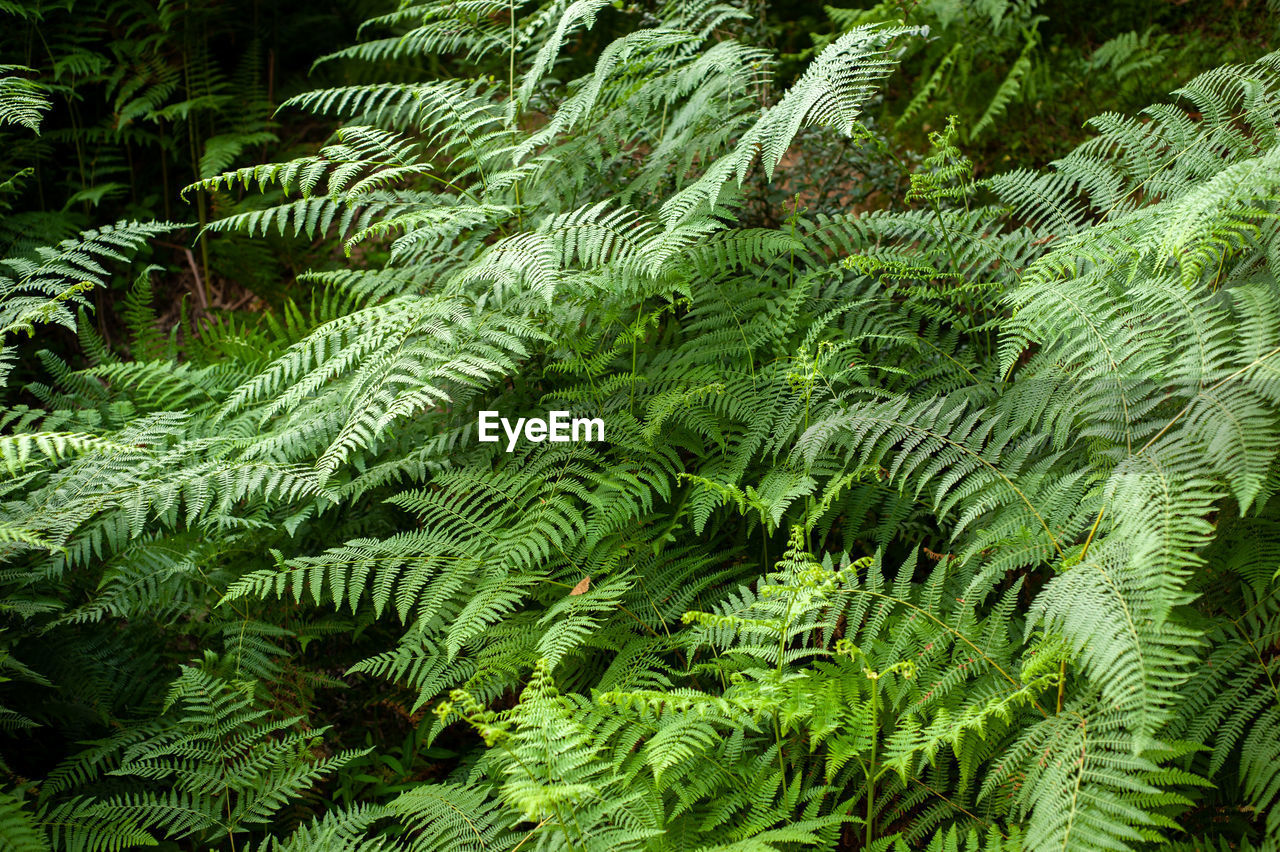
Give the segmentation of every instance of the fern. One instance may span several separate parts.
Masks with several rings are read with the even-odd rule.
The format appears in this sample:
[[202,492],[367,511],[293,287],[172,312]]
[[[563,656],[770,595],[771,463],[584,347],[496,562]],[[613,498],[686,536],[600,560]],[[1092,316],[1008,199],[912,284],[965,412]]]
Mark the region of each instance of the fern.
[[[968,11],[1012,54],[969,118],[948,120],[921,157],[897,151],[868,115],[898,63],[923,61],[926,83],[908,111],[919,118],[982,47],[933,43],[892,4],[833,16],[846,27],[782,90],[742,8],[702,2],[615,9],[595,2],[404,4],[367,22],[368,38],[321,63],[329,87],[289,97],[285,107],[345,122],[325,141],[275,162],[237,167],[236,158],[275,131],[260,121],[207,140],[186,195],[221,217],[201,222],[205,237],[239,229],[272,250],[305,251],[319,267],[244,313],[203,307],[195,319],[157,306],[165,281],[148,265],[120,304],[127,345],[91,329],[89,287],[108,293],[116,267],[167,226],[124,224],[2,262],[0,325],[40,341],[0,419],[1,725],[5,732],[0,822],[31,848],[116,848],[157,843],[263,849],[721,849],[1134,850],[1183,842],[1241,849],[1270,842],[1278,817],[1275,682],[1280,302],[1276,297],[1278,56],[1207,72],[1135,116],[1099,115],[1092,138],[1048,165],[991,175],[959,143],[989,134],[1041,73],[1034,4],[988,2]],[[810,176],[787,153],[825,133],[846,139],[892,188],[851,210],[809,199]],[[112,82],[126,120],[195,121],[233,90],[206,55],[178,98],[164,73]],[[606,441],[479,441],[481,411],[516,419],[566,411],[606,423]],[[49,323],[78,329],[83,359],[47,336]],[[59,746],[47,756],[21,753],[32,731]],[[919,18],[941,26],[942,4],[926,4]]]

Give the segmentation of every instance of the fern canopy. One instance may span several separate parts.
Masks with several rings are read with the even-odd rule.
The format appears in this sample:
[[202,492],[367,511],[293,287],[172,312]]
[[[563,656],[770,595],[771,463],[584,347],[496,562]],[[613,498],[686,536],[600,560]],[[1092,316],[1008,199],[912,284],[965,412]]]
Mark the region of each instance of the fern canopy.
[[[178,225],[126,221],[0,260],[0,613],[0,849],[109,850],[142,847],[286,850],[1138,850],[1167,847],[1275,850],[1280,831],[1280,123],[1280,53],[1205,72],[1137,115],[1100,114],[1087,141],[1046,166],[985,175],[965,153],[1028,84],[1041,38],[1035,22],[1017,32],[1018,56],[980,115],[933,132],[921,157],[894,151],[869,115],[898,64],[928,46],[929,27],[859,13],[782,89],[742,7],[702,2],[615,8],[602,2],[407,2],[366,22],[361,41],[325,60],[360,68],[359,81],[291,96],[280,109],[338,122],[331,138],[281,162],[237,166],[245,140],[208,148],[186,194],[221,211],[201,232],[324,245],[326,258],[300,282],[309,298],[162,322],[151,265],[119,278],[131,259]],[[822,133],[878,162],[894,192],[861,208],[815,201],[792,157]],[[0,66],[0,121],[35,134],[51,95],[11,66]],[[534,432],[548,411],[603,424],[603,438],[559,441]],[[115,281],[126,340],[104,339],[93,319]],[[491,442],[479,427],[493,411],[525,430]],[[75,332],[79,355],[39,344]],[[943,56],[932,92],[964,56]],[[404,745],[384,741],[381,712]]]

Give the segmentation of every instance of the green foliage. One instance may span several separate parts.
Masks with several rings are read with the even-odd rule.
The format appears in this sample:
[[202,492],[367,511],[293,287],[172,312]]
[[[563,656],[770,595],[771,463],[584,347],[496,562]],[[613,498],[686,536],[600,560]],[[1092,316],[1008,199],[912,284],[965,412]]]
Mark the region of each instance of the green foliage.
[[857,0],[824,6],[826,21],[812,21],[811,39],[819,49],[840,32],[872,23],[910,24],[927,27],[928,37],[912,45],[903,59],[903,80],[876,115],[896,139],[920,144],[953,113],[960,117],[960,134],[976,159],[1003,170],[1009,162],[1030,164],[1057,156],[1082,139],[1079,126],[1100,111],[1132,111],[1146,104],[1152,93],[1166,90],[1204,70],[1263,51],[1276,32],[1273,19],[1253,14],[1247,5],[1195,1],[1173,4],[1122,2],[1101,5],[1077,0]]
[[[328,141],[281,162],[238,167],[211,145],[186,197],[238,199],[207,229],[278,241],[310,239],[345,264],[307,275],[309,291],[247,320],[231,311],[162,319],[151,266],[140,270],[119,307],[125,340],[108,342],[88,321],[97,293],[165,224],[118,225],[2,262],[0,317],[26,359],[0,417],[0,830],[17,849],[671,850],[1138,850],[1155,847],[1273,849],[1280,830],[1280,696],[1276,691],[1280,360],[1280,54],[1206,71],[1134,116],[1108,111],[1090,122],[1094,136],[1047,166],[980,177],[963,144],[994,128],[1024,87],[1040,44],[1033,4],[985,3],[967,24],[1016,33],[1016,57],[979,112],[950,119],[921,158],[898,151],[867,116],[898,63],[935,48],[918,21],[858,24],[827,43],[790,87],[775,91],[771,52],[751,43],[752,14],[712,2],[618,9],[599,3],[455,3],[431,0],[371,18],[365,40],[336,54],[364,76],[291,98],[286,107],[343,122]],[[789,152],[824,132],[881,161],[894,195],[864,209],[805,208],[806,185]],[[560,410],[606,423],[600,442],[479,441],[478,415],[494,409],[510,420]],[[78,333],[80,357],[42,349],[58,325]],[[763,184],[795,189],[785,211],[760,212]],[[1097,60],[1123,68],[1118,47]]]
[[[322,4],[119,0],[24,0],[0,5],[0,154],[0,256],[19,256],[115,221],[167,220],[206,224],[217,211],[236,206],[237,198],[203,198],[188,206],[177,194],[182,185],[289,146],[292,129],[272,118],[276,105],[296,90],[300,69],[348,37],[347,17],[352,25],[369,10],[338,0]],[[156,246],[174,277],[191,275],[186,285],[198,310],[242,304],[239,294],[247,290],[273,295],[287,286],[281,279],[290,265],[246,241],[205,238],[196,243],[194,231],[182,230]]]
[[52,105],[39,83],[17,75],[21,72],[28,72],[32,69],[16,65],[0,65],[0,74],[6,75],[0,78],[0,123],[21,125],[38,133],[42,115]]

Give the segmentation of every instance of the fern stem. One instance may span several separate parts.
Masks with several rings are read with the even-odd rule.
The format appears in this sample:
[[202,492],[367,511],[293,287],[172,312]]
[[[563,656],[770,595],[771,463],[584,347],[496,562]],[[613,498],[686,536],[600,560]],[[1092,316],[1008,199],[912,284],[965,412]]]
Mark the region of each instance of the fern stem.
[[629,379],[630,395],[629,410],[633,417],[635,416],[635,399],[637,360],[637,350],[644,302],[642,298],[637,305],[636,319],[631,332],[632,337],[631,354],[631,366]]
[[780,782],[782,797],[785,802],[787,797],[787,787],[786,768],[784,756],[783,739],[779,715],[775,714],[775,740],[778,750],[778,755],[780,775]]
[[[1280,346],[1263,355],[1197,394],[1197,398],[1207,392],[1212,392],[1231,380],[1238,377],[1271,358],[1280,353]],[[1143,445],[1134,456],[1140,456],[1165,434],[1191,410],[1194,399],[1187,403],[1177,415],[1173,418],[1154,436]]]
[[1096,533],[1106,508],[1104,504],[1100,510],[1090,531],[1083,546],[1080,558],[1082,561],[1086,556],[1092,541]]
[[226,827],[227,831],[228,842],[232,852],[236,852],[236,848],[234,838],[234,832],[231,823],[231,819],[232,815],[231,811],[230,792],[231,791],[227,790],[225,803],[228,823]]
[[517,852],[527,841],[533,837],[536,832],[546,824],[550,818],[546,817],[536,824],[520,841],[516,846],[512,847],[511,852]]
[[161,118],[158,122],[158,156],[160,163],[162,183],[163,208],[166,220],[172,219],[166,144],[165,125]]
[[208,299],[207,285],[210,280],[210,271],[208,241],[205,232],[208,222],[208,218],[205,195],[201,193],[197,200],[198,214],[198,220],[201,228],[197,237],[200,244],[203,278],[196,281],[201,305],[207,310],[209,304]]
[[1231,622],[1254,654],[1268,682],[1270,690],[1275,698],[1277,704],[1280,704],[1280,690],[1272,677],[1268,663],[1264,655],[1256,645],[1253,638],[1247,630],[1243,629],[1237,619],[1228,617]]
[[[1016,680],[988,655],[962,633],[944,622],[928,611],[904,599],[865,589],[842,589],[835,592],[837,594],[862,594],[901,604],[931,620],[940,627],[949,632],[968,646],[1016,688],[1021,688]],[[1033,702],[1033,706],[1047,718],[1049,714],[1037,702]]]
[[1007,839],[1008,835],[996,824],[989,822],[948,797],[921,779],[917,776],[909,776],[909,780],[919,785],[950,806],[963,813],[971,819],[982,824],[987,827],[995,829],[1001,837]]
[[[970,456],[976,461],[987,468],[1004,482],[1024,503],[1039,522],[1059,556],[1064,555],[1061,546],[1045,520],[1026,495],[1006,474],[979,453],[962,443],[933,430],[901,423],[900,421],[869,417],[865,419],[877,422],[886,422],[896,426],[905,426],[951,446],[961,452]],[[1280,347],[1275,351],[1280,354]]]
[[510,115],[511,127],[515,127],[517,122],[519,105],[514,84],[515,67],[516,16],[515,0],[509,0],[509,84],[508,95],[510,106]]
[[945,243],[954,269],[959,270],[960,264],[948,229],[943,218],[940,206],[935,198],[929,198],[929,202],[944,238]]
[[878,673],[872,672],[868,669],[866,673],[872,684],[871,709],[871,745],[867,771],[867,794],[865,824],[865,848],[870,849],[874,836],[874,809],[876,770],[876,756],[879,733],[879,704]]
[[[1059,678],[1055,708],[1056,714],[1061,714],[1064,701],[1065,686],[1066,660],[1060,661],[1059,672]],[[1081,552],[1080,558],[1082,562],[1086,557],[1088,551],[1098,529],[1106,508],[1105,503],[1100,509],[1087,537]]]
[[[778,681],[781,684],[784,666],[786,643],[791,613],[794,605],[797,592],[793,590],[788,596],[787,607],[784,614],[780,631],[777,666],[776,670]],[[775,714],[776,743],[778,748],[782,794],[785,800],[787,793],[783,741],[781,729],[780,716]]]

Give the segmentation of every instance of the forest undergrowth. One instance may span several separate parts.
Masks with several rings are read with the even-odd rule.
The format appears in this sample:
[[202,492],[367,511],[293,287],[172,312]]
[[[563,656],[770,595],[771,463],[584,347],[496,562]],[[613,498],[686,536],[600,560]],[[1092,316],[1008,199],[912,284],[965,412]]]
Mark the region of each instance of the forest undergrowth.
[[[1146,90],[1216,49],[1154,20],[1073,52],[1059,49],[1071,25],[1034,0],[896,3],[834,10],[804,50],[777,51],[794,30],[760,3],[432,0],[369,8],[358,38],[319,55],[312,87],[249,60],[232,72],[185,6],[164,2],[134,30],[46,23],[65,5],[0,2],[5,13],[57,50],[0,66],[0,124],[10,145],[0,177],[0,382],[0,850],[703,850],[1280,850],[1280,52],[1267,52],[1272,12],[1240,2],[1213,20],[1241,57]],[[1111,99],[1047,164],[1027,161],[1061,122],[1028,125],[1048,94],[1089,86]],[[533,426],[489,442],[485,411],[526,423],[563,416],[601,424],[601,433],[554,441]],[[256,24],[233,14],[250,58],[273,57]],[[61,123],[93,107],[98,130]]]

